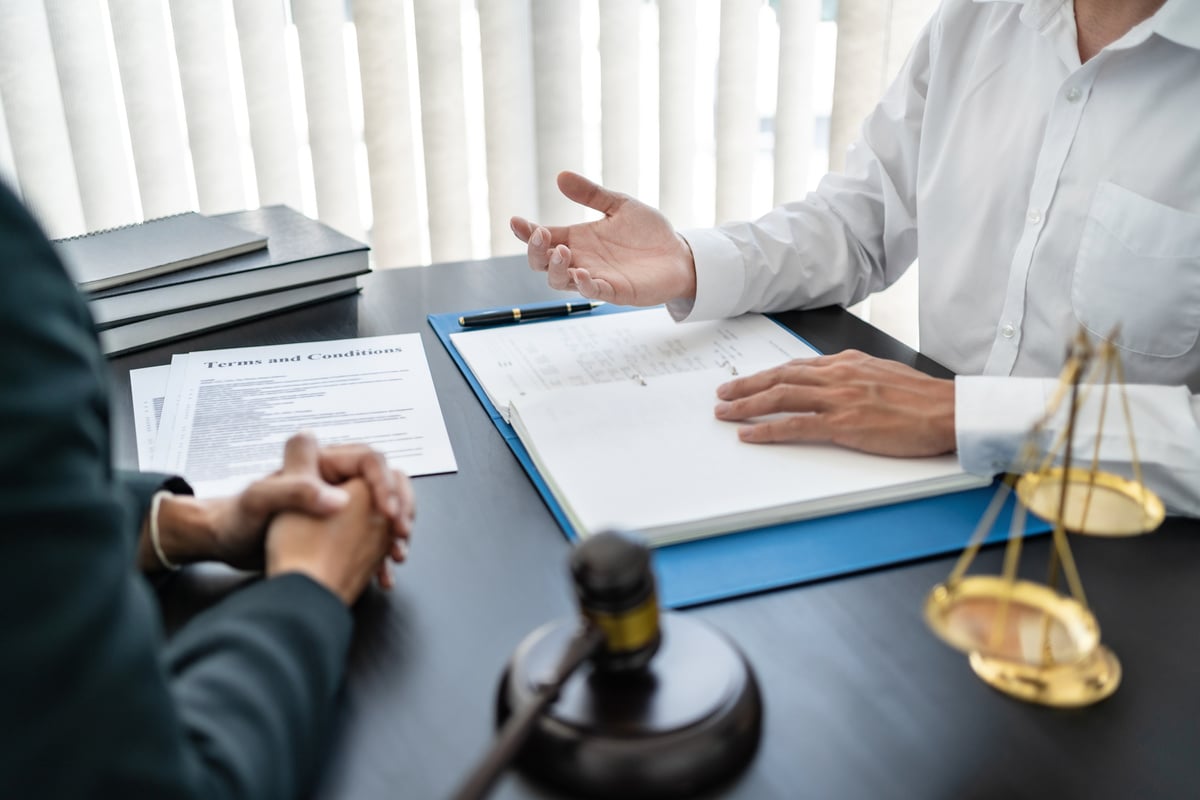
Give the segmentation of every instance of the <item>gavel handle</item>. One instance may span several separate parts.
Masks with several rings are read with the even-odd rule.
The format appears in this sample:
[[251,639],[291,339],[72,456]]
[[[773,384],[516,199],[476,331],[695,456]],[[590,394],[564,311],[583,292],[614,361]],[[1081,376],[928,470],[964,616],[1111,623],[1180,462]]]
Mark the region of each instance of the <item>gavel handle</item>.
[[549,680],[539,685],[532,699],[508,718],[486,755],[455,794],[452,800],[478,800],[485,797],[499,776],[520,750],[541,713],[555,700],[566,681],[581,664],[595,653],[605,641],[604,633],[595,626],[585,624],[572,638]]

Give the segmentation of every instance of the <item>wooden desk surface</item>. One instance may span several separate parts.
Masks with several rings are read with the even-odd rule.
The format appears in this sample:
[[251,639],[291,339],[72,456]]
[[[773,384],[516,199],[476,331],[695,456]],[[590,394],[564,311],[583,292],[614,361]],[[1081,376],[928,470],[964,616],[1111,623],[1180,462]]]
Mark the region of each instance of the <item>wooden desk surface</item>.
[[[973,677],[963,656],[934,639],[920,617],[924,596],[951,568],[952,558],[940,558],[687,610],[730,634],[754,664],[765,696],[766,716],[762,747],[746,775],[714,796],[744,798],[1194,797],[1200,784],[1200,647],[1190,625],[1200,600],[1200,525],[1175,519],[1151,536],[1122,540],[1074,538],[1071,543],[1104,639],[1124,664],[1124,682],[1114,697],[1090,709],[1063,712],[1026,705],[997,694]],[[574,613],[565,567],[568,543],[431,329],[425,314],[555,298],[519,257],[370,274],[359,297],[338,300],[114,360],[115,438],[119,463],[135,463],[128,369],[167,363],[172,352],[420,331],[459,466],[457,474],[417,478],[418,526],[410,557],[392,594],[370,592],[356,609],[358,623],[341,710],[315,796],[322,798],[446,798],[490,742],[494,691],[502,666],[518,641],[542,622]],[[838,309],[785,315],[786,321],[826,352],[848,346],[937,369],[906,348]],[[167,599],[168,625],[177,623],[244,578],[202,568],[181,577]],[[497,786],[497,798],[550,797],[512,773]],[[1048,552],[1044,538],[1028,542],[1024,562],[1034,578],[1043,575]],[[993,549],[979,557],[978,570],[998,571],[1000,551]]]

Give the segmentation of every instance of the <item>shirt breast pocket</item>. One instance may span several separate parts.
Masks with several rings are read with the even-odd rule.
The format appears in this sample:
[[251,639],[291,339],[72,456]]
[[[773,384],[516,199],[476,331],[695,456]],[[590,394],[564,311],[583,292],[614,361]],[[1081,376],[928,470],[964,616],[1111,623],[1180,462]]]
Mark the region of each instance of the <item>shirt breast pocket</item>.
[[1139,354],[1158,357],[1176,357],[1191,351],[1200,335],[1200,216],[1158,203],[1111,183],[1099,185],[1084,227],[1072,281],[1071,300],[1075,316],[1093,335],[1108,336],[1118,325],[1117,346]]

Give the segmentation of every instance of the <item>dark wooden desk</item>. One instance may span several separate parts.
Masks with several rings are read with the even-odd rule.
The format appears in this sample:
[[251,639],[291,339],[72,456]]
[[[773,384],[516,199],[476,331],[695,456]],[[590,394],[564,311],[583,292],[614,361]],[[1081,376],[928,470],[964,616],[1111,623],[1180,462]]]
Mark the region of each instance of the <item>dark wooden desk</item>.
[[[765,693],[766,719],[762,747],[749,772],[720,796],[747,798],[1183,797],[1200,793],[1200,701],[1198,636],[1188,628],[1200,601],[1200,525],[1172,520],[1152,536],[1126,540],[1073,539],[1081,574],[1107,643],[1123,661],[1125,681],[1114,697],[1088,710],[1058,711],[1025,705],[994,692],[973,677],[963,657],[933,637],[919,615],[924,595],[950,571],[952,559],[941,558],[688,610],[732,635],[753,662]],[[424,318],[426,314],[556,297],[518,258],[371,274],[360,297],[339,300],[113,361],[116,441],[122,464],[135,462],[127,370],[167,362],[171,352],[420,331],[460,469],[456,474],[417,478],[418,528],[409,564],[398,572],[399,587],[389,595],[372,591],[361,604],[342,710],[315,796],[323,798],[435,798],[447,796],[485,748],[492,732],[493,695],[501,668],[517,641],[545,620],[573,613],[565,572],[568,543]],[[826,352],[850,347],[935,368],[906,348],[838,309],[786,315],[786,320]],[[182,577],[167,600],[172,623],[241,579],[202,571]],[[546,797],[517,775],[500,783],[495,797]],[[1045,568],[1045,539],[1028,543],[1025,562],[1036,577]],[[979,569],[999,570],[998,550],[979,560]]]

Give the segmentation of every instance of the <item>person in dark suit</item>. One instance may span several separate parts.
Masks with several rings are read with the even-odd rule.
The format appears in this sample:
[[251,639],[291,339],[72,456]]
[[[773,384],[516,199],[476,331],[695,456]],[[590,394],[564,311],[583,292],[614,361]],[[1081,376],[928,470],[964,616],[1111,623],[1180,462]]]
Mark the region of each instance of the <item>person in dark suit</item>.
[[[367,447],[320,448],[310,435],[297,435],[286,444],[282,468],[232,499],[198,500],[177,477],[116,473],[111,464],[106,370],[86,307],[43,234],[12,193],[0,185],[0,642],[0,797],[109,797],[284,798],[301,794],[309,781],[342,672],[353,623],[347,609],[389,558],[402,561],[413,518],[410,483]],[[255,582],[192,620],[165,644],[151,586],[137,568],[162,570],[205,558],[264,568],[265,580]]]

